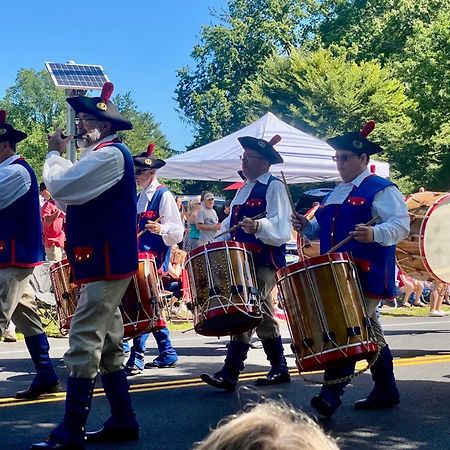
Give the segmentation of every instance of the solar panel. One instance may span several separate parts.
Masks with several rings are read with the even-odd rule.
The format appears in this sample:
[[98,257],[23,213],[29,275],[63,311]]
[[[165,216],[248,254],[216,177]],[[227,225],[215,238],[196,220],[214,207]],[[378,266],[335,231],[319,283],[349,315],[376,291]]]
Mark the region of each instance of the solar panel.
[[98,65],[82,65],[73,63],[59,64],[61,63],[46,62],[45,65],[51,76],[56,87],[67,89],[87,90],[92,89],[101,89],[104,83],[109,80],[104,72],[103,67]]

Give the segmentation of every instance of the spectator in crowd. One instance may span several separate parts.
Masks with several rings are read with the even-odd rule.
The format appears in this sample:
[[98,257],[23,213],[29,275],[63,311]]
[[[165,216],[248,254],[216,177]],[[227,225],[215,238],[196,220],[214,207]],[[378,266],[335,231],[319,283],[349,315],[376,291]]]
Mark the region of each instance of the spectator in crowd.
[[43,228],[43,232],[44,246],[47,259],[50,262],[57,262],[62,260],[64,256],[64,246],[65,238],[64,227],[65,213],[59,209],[57,207],[45,185],[45,183],[40,183],[40,189],[41,195],[44,199],[44,203],[41,208],[41,216]]
[[448,285],[445,283],[435,282],[437,283],[429,283],[432,290],[430,297],[429,313],[429,317],[443,317],[449,315],[444,311],[442,309],[442,305],[445,297],[448,292]]
[[230,210],[231,200],[227,200],[221,209],[219,210],[218,215],[219,223],[220,223],[230,214]]
[[399,292],[404,293],[403,301],[401,306],[406,307],[411,307],[410,299],[412,294],[414,294],[414,306],[425,306],[421,301],[421,297],[423,292],[423,282],[419,281],[399,270],[397,276]]
[[15,324],[11,321],[10,320],[3,334],[3,342],[17,342],[17,338],[15,330],[16,328]]
[[282,404],[273,401],[257,405],[248,411],[232,415],[220,422],[218,427],[210,432],[206,439],[195,446],[193,450],[339,450],[336,442],[321,429],[319,425],[304,414]]
[[188,252],[195,248],[199,246],[199,240],[200,232],[196,225],[197,217],[201,207],[200,197],[188,201],[189,202],[186,215],[187,223],[187,229],[184,241],[183,248],[186,252]]
[[178,248],[178,245],[174,245],[171,250],[171,254],[167,272],[162,275],[162,281],[165,289],[173,293],[173,296],[179,300],[182,296],[182,281],[181,279],[184,261],[186,254],[186,252]]
[[202,199],[202,205],[200,210],[197,215],[196,226],[200,232],[199,235],[199,245],[203,245],[209,242],[213,241],[217,233],[220,228],[220,225],[217,214],[213,207],[214,207],[214,194],[210,192],[204,192]]

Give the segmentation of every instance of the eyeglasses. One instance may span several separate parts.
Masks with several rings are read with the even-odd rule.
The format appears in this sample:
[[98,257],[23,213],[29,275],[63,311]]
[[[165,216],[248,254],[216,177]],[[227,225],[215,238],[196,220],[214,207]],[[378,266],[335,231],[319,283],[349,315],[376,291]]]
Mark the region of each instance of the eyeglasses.
[[214,198],[207,198],[209,199],[205,199],[205,201],[214,201]]
[[140,169],[136,169],[134,173],[135,173],[136,176],[143,174],[145,171],[146,170]]
[[345,155],[337,156],[338,155],[332,156],[332,160],[335,162],[339,161],[344,162],[345,162],[351,158],[358,156],[355,154],[343,154]]
[[75,124],[78,125],[81,123],[84,125],[86,122],[93,121],[98,121],[98,119],[91,118],[87,118],[83,119],[83,118],[76,117],[75,120]]
[[248,156],[240,155],[239,157],[242,162],[248,162],[250,158],[251,159],[260,160],[265,160],[265,158],[253,156]]

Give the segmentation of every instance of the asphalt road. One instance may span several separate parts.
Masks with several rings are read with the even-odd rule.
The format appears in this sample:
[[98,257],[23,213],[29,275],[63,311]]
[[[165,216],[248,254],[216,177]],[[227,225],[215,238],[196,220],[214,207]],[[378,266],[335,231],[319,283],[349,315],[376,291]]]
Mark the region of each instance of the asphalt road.
[[[283,334],[288,361],[294,375],[290,384],[275,387],[257,388],[252,384],[257,375],[265,372],[268,366],[263,351],[258,345],[250,351],[239,389],[233,394],[220,392],[200,382],[197,376],[204,371],[212,372],[220,369],[226,350],[227,339],[206,338],[190,333],[171,333],[180,356],[180,363],[176,367],[168,369],[148,369],[141,375],[131,379],[132,398],[141,426],[141,439],[134,443],[94,446],[88,446],[92,450],[109,449],[188,450],[225,416],[238,411],[250,402],[255,402],[263,398],[281,398],[309,414],[314,415],[308,401],[320,388],[303,381],[296,371],[294,359],[289,349],[288,331],[284,326]],[[401,406],[383,411],[356,411],[351,407],[354,401],[365,396],[371,390],[372,382],[369,374],[360,375],[348,386],[342,406],[331,420],[320,422],[326,431],[336,438],[341,449],[450,449],[450,432],[447,424],[450,417],[450,384],[450,318],[428,318],[387,318],[383,320],[387,337],[395,358],[395,370],[401,395]],[[33,377],[24,342],[0,344],[0,449],[28,449],[30,443],[43,439],[62,417],[64,407],[64,393],[39,401],[19,403],[11,398],[15,391],[27,387]],[[98,388],[88,423],[88,429],[95,429],[108,417],[108,405],[102,391]],[[67,339],[51,339],[51,353],[64,387],[66,372],[61,358],[67,346]],[[149,360],[155,355],[155,348],[148,350]],[[311,374],[309,378],[320,380],[320,374]]]

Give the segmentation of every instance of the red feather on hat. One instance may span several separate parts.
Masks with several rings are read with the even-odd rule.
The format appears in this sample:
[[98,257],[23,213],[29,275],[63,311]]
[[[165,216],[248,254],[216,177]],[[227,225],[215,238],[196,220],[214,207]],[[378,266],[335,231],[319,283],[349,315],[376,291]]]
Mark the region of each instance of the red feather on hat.
[[365,138],[374,130],[375,126],[375,121],[371,120],[370,120],[363,126],[360,132],[361,137]]
[[114,89],[114,86],[112,82],[105,82],[102,88],[101,94],[100,97],[104,103],[108,102],[111,97],[112,94]]
[[280,135],[276,135],[274,136],[270,139],[269,144],[273,146],[274,145],[275,145],[281,141],[281,137]]
[[153,152],[155,148],[155,144],[154,143],[150,143],[147,148],[147,154],[148,156],[152,156]]
[[6,120],[7,114],[6,110],[0,110],[0,124],[6,123]]

